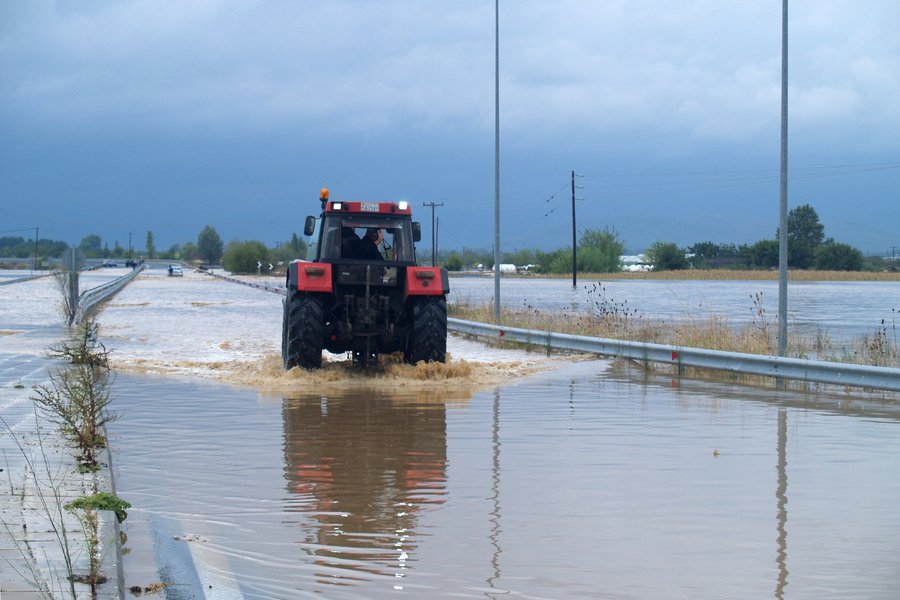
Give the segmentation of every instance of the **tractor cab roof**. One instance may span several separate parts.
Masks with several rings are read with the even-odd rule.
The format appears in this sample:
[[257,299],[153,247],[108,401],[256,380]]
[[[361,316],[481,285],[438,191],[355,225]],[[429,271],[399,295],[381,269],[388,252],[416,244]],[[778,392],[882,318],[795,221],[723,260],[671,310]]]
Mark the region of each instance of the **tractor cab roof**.
[[389,215],[411,215],[411,209],[408,202],[404,201],[394,202],[371,202],[349,201],[329,201],[329,189],[323,188],[320,193],[320,199],[322,206],[323,213],[363,213]]
[[330,201],[325,204],[323,212],[332,214],[337,213],[345,214],[348,213],[362,213],[388,215],[411,215],[411,209],[406,201],[396,202],[373,202],[351,201]]

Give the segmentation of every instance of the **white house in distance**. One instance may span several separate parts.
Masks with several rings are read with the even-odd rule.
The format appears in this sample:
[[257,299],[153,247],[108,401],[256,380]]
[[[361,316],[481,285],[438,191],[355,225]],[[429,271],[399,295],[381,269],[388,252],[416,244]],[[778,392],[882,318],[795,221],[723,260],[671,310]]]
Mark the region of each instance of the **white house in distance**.
[[619,257],[622,262],[622,270],[628,272],[643,272],[652,270],[652,266],[647,261],[645,255],[641,254],[637,255],[623,255]]

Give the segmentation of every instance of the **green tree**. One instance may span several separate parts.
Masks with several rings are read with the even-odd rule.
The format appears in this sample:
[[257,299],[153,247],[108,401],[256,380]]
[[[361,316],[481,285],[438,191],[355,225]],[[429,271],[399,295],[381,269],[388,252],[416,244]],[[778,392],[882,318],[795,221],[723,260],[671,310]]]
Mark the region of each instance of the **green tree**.
[[815,260],[815,268],[819,270],[856,271],[862,270],[864,259],[863,255],[861,251],[847,244],[839,243],[830,238],[817,248]]
[[293,253],[293,258],[302,258],[306,256],[307,250],[307,244],[295,233],[293,233],[289,245]]
[[258,273],[258,262],[262,262],[267,272],[270,259],[268,248],[261,242],[252,240],[244,242],[234,241],[230,242],[222,258],[222,266],[228,271],[235,273]]
[[199,255],[199,251],[196,245],[191,242],[187,242],[181,245],[178,258],[184,261],[191,261],[196,259]]
[[692,266],[696,268],[708,268],[720,255],[721,247],[717,244],[710,241],[696,243],[692,246],[688,247],[688,253],[693,254],[691,261]]
[[215,264],[219,262],[223,255],[224,244],[221,238],[215,229],[210,225],[206,225],[200,233],[198,237],[198,241],[197,245],[199,257],[211,264]]
[[749,266],[757,268],[777,268],[779,263],[779,242],[776,240],[761,240],[749,246],[742,246],[741,250],[745,263]]
[[[791,267],[805,269],[813,266],[816,259],[816,250],[823,242],[825,238],[824,229],[814,208],[807,203],[791,210],[788,215],[788,265]],[[780,232],[776,231],[776,240]]]
[[84,253],[87,258],[97,258],[101,256],[102,250],[102,241],[99,235],[93,234],[89,234],[82,239],[79,245],[79,247]]
[[449,255],[444,262],[444,267],[449,271],[460,271],[463,265],[462,260],[462,256],[456,251],[452,251]]
[[587,229],[582,233],[577,254],[577,270],[592,273],[609,273],[621,271],[622,266],[621,256],[624,251],[624,244],[619,238],[615,230],[607,227],[602,230],[596,229]]
[[147,257],[149,259],[155,258],[156,254],[156,249],[154,243],[154,236],[152,231],[148,231],[146,238],[146,245],[145,245]]
[[688,252],[693,254],[697,257],[703,258],[708,260],[718,258],[720,253],[721,247],[717,244],[710,241],[696,243],[688,248]]
[[670,242],[658,241],[651,244],[645,253],[646,258],[656,271],[669,270],[678,270],[687,269],[689,265],[685,255],[685,250]]
[[286,243],[280,243],[274,248],[270,249],[270,259],[275,262],[286,263],[296,259],[305,259],[307,252],[307,244],[294,233],[290,241]]

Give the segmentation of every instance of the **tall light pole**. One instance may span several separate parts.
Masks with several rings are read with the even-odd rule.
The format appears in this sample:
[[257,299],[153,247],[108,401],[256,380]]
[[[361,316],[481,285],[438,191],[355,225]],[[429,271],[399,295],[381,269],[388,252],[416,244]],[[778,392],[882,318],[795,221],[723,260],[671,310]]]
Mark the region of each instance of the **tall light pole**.
[[782,0],[782,46],[781,143],[780,196],[779,260],[779,308],[778,331],[778,356],[785,356],[787,348],[787,275],[788,253],[788,212],[787,208],[788,200],[788,0]]
[[495,321],[498,325],[500,321],[500,136],[499,113],[499,0],[495,0],[495,212],[494,245],[494,313]]

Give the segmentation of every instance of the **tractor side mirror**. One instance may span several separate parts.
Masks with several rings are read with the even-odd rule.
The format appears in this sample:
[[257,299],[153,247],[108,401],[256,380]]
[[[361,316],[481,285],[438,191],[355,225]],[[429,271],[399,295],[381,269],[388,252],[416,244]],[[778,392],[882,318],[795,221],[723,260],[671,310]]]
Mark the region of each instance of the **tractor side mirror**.
[[413,241],[417,243],[417,242],[421,241],[421,226],[419,222],[413,222],[412,225],[413,237]]
[[311,236],[314,232],[315,228],[316,220],[314,216],[307,216],[305,221],[304,232],[305,236]]

